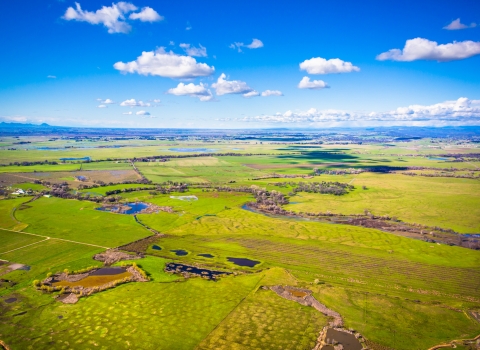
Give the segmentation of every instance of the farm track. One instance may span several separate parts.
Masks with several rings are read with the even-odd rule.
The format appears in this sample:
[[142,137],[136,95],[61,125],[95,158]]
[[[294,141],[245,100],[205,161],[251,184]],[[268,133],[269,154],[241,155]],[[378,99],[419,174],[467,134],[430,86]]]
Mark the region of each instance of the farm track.
[[11,230],[2,228],[1,230],[12,232],[19,234],[23,234],[46,238],[44,241],[48,239],[51,240],[57,240],[71,243],[85,245],[100,248],[107,249],[111,249],[111,247],[106,247],[98,245],[82,242],[53,237],[36,234],[20,231]]
[[[382,283],[392,288],[407,289],[423,294],[440,294],[447,293],[478,298],[480,285],[480,269],[441,266],[409,261],[395,256],[390,259],[383,257],[371,257],[336,249],[310,246],[299,245],[294,242],[289,244],[274,242],[267,239],[229,237],[220,239],[225,242],[237,244],[249,250],[248,255],[252,257],[269,263],[280,264],[289,269],[296,270],[316,269],[317,271],[358,280],[358,279],[373,280],[377,283]],[[210,243],[219,243],[219,237],[174,237],[170,236],[165,239],[179,240],[186,240],[196,248],[205,250],[238,255],[237,252],[211,247]]]

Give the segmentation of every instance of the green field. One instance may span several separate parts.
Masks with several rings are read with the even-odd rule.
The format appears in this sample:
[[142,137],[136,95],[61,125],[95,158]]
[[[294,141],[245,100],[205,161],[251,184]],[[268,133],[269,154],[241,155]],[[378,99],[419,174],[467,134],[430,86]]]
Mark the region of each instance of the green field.
[[[451,172],[460,175],[470,174],[479,162],[450,162],[424,157],[447,152],[474,153],[476,148],[459,148],[445,141],[434,149],[429,140],[416,140],[410,143],[333,145],[216,142],[135,140],[96,141],[48,140],[41,137],[24,138],[33,142],[22,149],[7,151],[18,139],[4,138],[0,147],[0,163],[90,156],[99,162],[32,166],[0,166],[0,185],[3,194],[0,200],[0,337],[11,349],[248,349],[312,349],[322,328],[328,324],[328,318],[313,308],[280,297],[266,287],[276,285],[288,285],[311,290],[316,299],[342,316],[346,327],[355,329],[365,337],[370,348],[403,350],[424,349],[455,339],[470,339],[480,334],[480,324],[470,312],[480,310],[480,251],[410,238],[376,229],[255,213],[244,208],[244,204],[256,200],[252,194],[239,191],[238,187],[256,186],[288,195],[290,203],[283,208],[297,212],[328,212],[339,214],[362,214],[366,210],[376,215],[394,216],[405,222],[451,229],[461,233],[480,233],[480,180],[446,177],[406,176],[401,171],[311,176],[314,168],[333,170],[419,166],[431,168],[457,168]],[[48,274],[103,265],[92,256],[107,249],[128,245],[124,249],[140,249],[146,257],[134,261],[149,275],[149,282],[129,282],[80,299],[77,304],[64,304],[53,299],[58,293],[42,292],[33,287],[34,280],[43,280]],[[129,161],[114,159],[190,153],[172,152],[169,148],[200,148],[225,152],[262,154],[245,156],[208,156],[173,158],[166,161],[135,162],[135,166],[151,183],[122,184],[140,179]],[[349,183],[356,188],[344,195],[299,192],[292,196],[293,183],[324,181]],[[232,273],[215,281],[165,272],[165,266],[172,262]],[[105,202],[147,202],[163,209],[157,212],[132,215],[111,213],[97,210]],[[51,183],[67,182],[59,196],[57,187],[31,183],[39,176]],[[258,261],[254,267],[239,266],[228,260],[233,257]],[[35,193],[18,198],[11,194],[17,188],[32,189]],[[229,186],[232,191],[215,191],[214,186]],[[24,268],[10,271],[11,264],[24,264]],[[98,202],[77,199],[88,194]],[[190,184],[188,188],[169,187],[173,184]],[[87,181],[77,181],[77,175],[87,176]],[[97,187],[78,190],[80,184]],[[109,197],[106,193],[114,190],[121,192]],[[292,183],[282,187],[274,185],[280,182]],[[185,251],[187,255],[176,255],[177,250]],[[37,147],[59,148],[54,151]],[[197,196],[187,201],[183,196]]]

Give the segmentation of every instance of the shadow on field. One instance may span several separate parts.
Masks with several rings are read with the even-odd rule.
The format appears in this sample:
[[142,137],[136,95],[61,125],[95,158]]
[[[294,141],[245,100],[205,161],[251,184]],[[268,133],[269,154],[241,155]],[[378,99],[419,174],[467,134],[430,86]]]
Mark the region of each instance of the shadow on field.
[[311,152],[295,155],[280,155],[275,158],[280,159],[286,159],[294,161],[309,162],[313,163],[322,160],[332,162],[342,162],[357,163],[358,157],[347,154],[340,154],[327,151],[311,151]]

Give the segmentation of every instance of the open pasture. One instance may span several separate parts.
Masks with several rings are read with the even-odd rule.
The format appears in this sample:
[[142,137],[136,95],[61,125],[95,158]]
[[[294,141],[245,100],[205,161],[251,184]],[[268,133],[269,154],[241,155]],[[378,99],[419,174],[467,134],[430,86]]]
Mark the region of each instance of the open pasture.
[[[297,203],[288,205],[284,208],[300,212],[327,212],[347,214],[359,214],[367,210],[376,215],[385,215],[394,216],[406,222],[449,228],[462,233],[469,233],[480,232],[480,195],[480,181],[471,179],[440,178],[424,177],[414,177],[397,174],[360,173],[349,181],[344,181],[340,175],[333,181],[347,182],[355,186],[355,190],[343,196],[324,195],[312,193],[299,193],[290,200]],[[335,177],[318,176],[314,181],[332,181]]]
[[[223,159],[225,157],[198,157],[191,158],[172,160],[163,163],[159,162],[140,163],[136,163],[136,165],[143,175],[152,181],[161,183],[167,181],[198,183],[227,183],[231,181],[244,181],[252,178],[267,175],[264,173],[239,164],[232,163]],[[248,157],[238,157],[241,158],[250,158]]]
[[136,223],[133,217],[128,215],[116,214],[94,210],[98,205],[88,201],[65,200],[56,198],[41,198],[29,204],[30,207],[24,210],[20,210],[16,212],[16,218],[21,222],[30,224],[24,231],[41,235],[92,244],[104,247],[114,247],[151,235],[151,232],[145,229]]
[[[478,251],[415,240],[373,229],[256,214],[241,208],[245,203],[256,199],[249,193],[208,191],[192,186],[184,193],[154,194],[153,189],[119,193],[123,202],[141,200],[173,211],[137,215],[138,222],[131,216],[94,210],[101,205],[92,202],[43,197],[23,205],[31,196],[0,201],[0,228],[24,232],[0,231],[0,259],[29,266],[30,270],[18,270],[5,274],[0,290],[0,338],[12,348],[61,348],[230,349],[311,349],[327,319],[314,309],[280,297],[261,286],[287,285],[310,289],[318,300],[343,315],[346,326],[360,331],[368,340],[372,349],[421,350],[455,338],[472,337],[480,333],[480,324],[469,317],[468,311],[480,308],[480,255]],[[208,183],[233,187],[255,185],[288,194],[293,188],[274,186],[276,182],[338,181],[352,184],[357,188],[346,195],[338,196],[299,192],[285,208],[300,212],[364,213],[365,208],[374,214],[395,216],[404,221],[451,228],[461,232],[479,232],[479,181],[469,179],[414,177],[397,174],[371,173],[317,176],[305,179],[253,179],[279,174],[310,174],[314,168],[337,169],[372,167],[426,166],[436,168],[452,166],[472,170],[476,163],[454,163],[423,157],[430,154],[443,154],[447,148],[432,150],[427,142],[395,143],[391,146],[371,145],[303,145],[212,143],[132,140],[122,145],[120,140],[111,143],[119,148],[70,148],[65,150],[31,149],[27,151],[0,151],[0,157],[18,152],[34,159],[39,153],[90,156],[97,159],[167,154],[184,155],[189,152],[172,152],[169,148],[209,148],[238,153],[256,152],[271,155],[171,158],[165,162],[134,162],[142,174],[154,182]],[[51,294],[35,290],[31,282],[45,278],[47,274],[102,265],[92,256],[108,247],[143,245],[135,241],[154,234],[141,224],[165,235],[145,242],[146,258],[134,261],[150,276],[150,282],[125,284],[81,299],[73,306],[54,301]],[[12,179],[11,184],[28,187],[38,175],[49,182],[66,181],[72,187],[99,181],[119,183],[124,180],[113,175],[128,172],[138,178],[129,162],[103,161],[99,162],[58,164],[60,171],[33,169],[0,173]],[[163,271],[170,261],[236,273],[214,282],[197,277],[187,278]],[[134,184],[114,184],[80,191],[103,196],[109,191],[146,186]],[[252,267],[236,265],[231,257],[259,262]],[[56,140],[49,147],[73,146],[72,141]],[[87,182],[74,180],[77,175],[87,176]],[[181,200],[185,196],[196,196],[197,200]],[[110,143],[95,142],[89,145],[96,147]],[[89,142],[81,141],[77,146],[86,147]],[[45,145],[51,141],[35,140]]]

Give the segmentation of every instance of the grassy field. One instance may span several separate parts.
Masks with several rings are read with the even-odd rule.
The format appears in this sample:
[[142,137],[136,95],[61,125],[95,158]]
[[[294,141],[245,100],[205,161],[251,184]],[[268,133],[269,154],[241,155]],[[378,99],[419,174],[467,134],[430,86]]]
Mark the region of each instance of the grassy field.
[[[324,212],[329,211],[333,213],[354,214],[364,213],[365,208],[376,215],[386,215],[395,216],[404,221],[409,222],[454,229],[459,232],[467,233],[480,232],[480,195],[480,180],[464,179],[417,177],[413,177],[401,175],[362,173],[351,179],[347,178],[337,177],[337,181],[350,183],[356,187],[355,191],[343,196],[338,196],[304,193],[300,193],[290,199],[297,203],[286,206],[289,210],[311,212]],[[319,176],[313,181],[331,181],[332,177]],[[363,190],[364,185],[367,189]]]
[[152,233],[136,224],[133,217],[126,215],[109,213],[95,210],[96,204],[86,201],[83,202],[71,200],[65,200],[54,198],[42,198],[29,204],[25,209],[16,211],[16,216],[17,220],[30,224],[24,231],[51,237],[77,241],[105,247],[115,247],[147,236]]
[[[97,211],[101,205],[88,201],[41,197],[28,203],[30,196],[0,200],[0,339],[12,349],[240,349],[311,349],[328,319],[316,310],[282,298],[262,286],[287,285],[310,289],[319,301],[342,315],[346,326],[356,329],[368,339],[370,348],[403,350],[424,349],[453,339],[472,338],[480,333],[480,323],[473,319],[468,311],[480,309],[480,251],[416,240],[368,228],[262,215],[241,208],[246,202],[255,200],[249,193],[205,191],[198,187],[184,192],[154,194],[149,190],[120,193],[123,201],[141,201],[172,208],[172,212],[161,212],[134,216]],[[173,158],[165,162],[135,162],[138,168],[154,185],[165,181],[235,186],[258,186],[288,194],[293,188],[274,186],[278,182],[338,181],[354,185],[356,189],[343,196],[297,193],[284,208],[299,212],[363,213],[365,208],[374,214],[395,216],[406,222],[434,225],[470,233],[480,232],[480,180],[377,173],[317,176],[313,178],[271,178],[252,180],[277,174],[311,174],[314,168],[334,169],[421,166],[436,168],[455,167],[462,170],[460,174],[479,166],[478,162],[449,162],[424,157],[430,155],[474,152],[475,148],[462,148],[446,142],[439,144],[425,140],[387,145],[300,145],[221,142],[132,140],[99,141],[47,140],[47,138],[20,138],[33,142],[8,152],[19,139],[3,138],[0,144],[0,163],[89,156],[106,161],[52,165],[0,167],[0,185],[35,190],[49,190],[48,186],[31,184],[35,178],[69,183],[72,194],[82,182],[74,179],[78,175],[88,176],[88,185],[95,181],[114,182],[116,185],[80,190],[93,196],[105,196],[107,191],[145,187],[137,184],[119,184],[128,174],[138,180],[130,164],[106,159],[189,153],[175,152],[169,148],[213,148],[219,152],[260,153],[269,155]],[[145,258],[135,261],[150,277],[150,282],[132,282],[80,299],[77,304],[66,305],[54,300],[55,294],[37,291],[31,283],[52,273],[102,265],[91,258],[94,254],[153,235],[139,222],[163,234],[147,245]],[[200,278],[187,278],[164,271],[168,262],[178,262],[234,273],[215,282]],[[251,259],[260,262],[254,267],[241,267],[229,261],[230,257]],[[29,268],[8,272],[11,263],[25,264]],[[194,195],[199,199],[190,201],[180,200],[184,195]],[[186,250],[187,256],[177,256],[172,250]],[[212,254],[211,259],[198,254]]]

